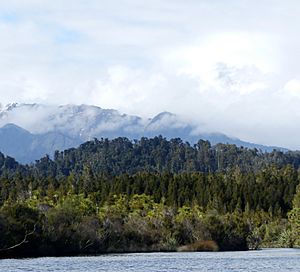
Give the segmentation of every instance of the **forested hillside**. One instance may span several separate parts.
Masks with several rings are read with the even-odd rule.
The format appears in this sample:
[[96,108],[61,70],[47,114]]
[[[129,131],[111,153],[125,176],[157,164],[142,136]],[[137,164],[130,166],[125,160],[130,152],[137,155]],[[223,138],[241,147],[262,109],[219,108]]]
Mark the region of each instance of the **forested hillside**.
[[300,194],[299,177],[300,153],[274,151],[270,153],[265,153],[258,150],[223,144],[213,146],[207,141],[200,141],[193,146],[178,139],[167,140],[161,137],[143,138],[138,141],[131,141],[125,138],[93,140],[82,145],[62,152],[56,152],[53,161],[47,156],[30,165],[20,165],[11,157],[0,156],[0,257],[13,256],[66,255],[115,252],[193,250],[243,250],[265,246],[299,246]]
[[300,152],[284,152],[275,150],[269,154],[256,149],[250,149],[228,144],[218,144],[212,147],[210,142],[201,140],[193,146],[179,138],[168,140],[160,136],[152,138],[142,138],[138,141],[131,141],[126,138],[117,138],[113,140],[105,139],[90,141],[83,144],[78,148],[69,149],[63,152],[56,152],[53,161],[45,157],[35,163],[34,168],[37,174],[48,176],[68,175],[72,172],[77,174],[82,172],[85,167],[89,167],[94,173],[104,173],[113,175],[117,175],[125,173],[132,174],[142,171],[179,173],[186,172],[202,172],[207,173],[222,172],[234,169],[238,169],[243,172],[256,172],[268,166],[275,165],[280,168],[290,164],[297,170],[300,164]]

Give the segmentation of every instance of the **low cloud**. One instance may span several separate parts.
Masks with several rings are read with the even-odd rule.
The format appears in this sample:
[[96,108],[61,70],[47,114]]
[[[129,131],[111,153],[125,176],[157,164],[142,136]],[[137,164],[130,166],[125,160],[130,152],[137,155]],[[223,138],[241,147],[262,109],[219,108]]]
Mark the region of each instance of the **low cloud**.
[[[106,108],[114,108],[126,113],[138,115],[147,118],[163,111],[173,112],[197,125],[201,131],[218,131],[250,141],[259,143],[300,149],[299,139],[300,129],[298,125],[300,100],[299,49],[299,1],[293,0],[286,2],[275,0],[270,6],[270,1],[202,1],[156,0],[142,4],[138,0],[106,1],[101,2],[93,0],[87,2],[63,0],[57,4],[50,0],[40,1],[33,0],[23,1],[12,0],[0,2],[0,93],[2,105],[12,102],[55,104],[91,104]],[[20,119],[19,123],[30,127],[44,116],[38,108],[35,120],[31,120],[25,113],[14,117]]]

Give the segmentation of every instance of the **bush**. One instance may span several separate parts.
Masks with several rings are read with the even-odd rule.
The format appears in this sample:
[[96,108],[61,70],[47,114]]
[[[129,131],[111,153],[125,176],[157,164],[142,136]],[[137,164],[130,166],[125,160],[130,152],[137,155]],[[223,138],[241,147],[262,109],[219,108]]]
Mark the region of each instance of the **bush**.
[[198,241],[192,244],[182,246],[177,248],[177,251],[182,252],[191,252],[208,251],[218,251],[219,249],[219,248],[216,242],[211,240],[207,240],[203,241]]

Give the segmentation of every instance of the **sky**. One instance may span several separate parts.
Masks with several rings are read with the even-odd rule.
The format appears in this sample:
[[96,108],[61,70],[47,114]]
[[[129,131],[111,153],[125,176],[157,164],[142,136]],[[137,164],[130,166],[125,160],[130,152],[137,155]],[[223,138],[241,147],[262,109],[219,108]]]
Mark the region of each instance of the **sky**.
[[300,0],[153,0],[149,1],[131,0],[0,0],[0,102],[2,106],[12,102],[55,104],[89,104],[116,109],[120,112],[148,117],[153,116],[162,111],[173,112],[196,124],[203,131],[218,131],[250,142],[300,149]]

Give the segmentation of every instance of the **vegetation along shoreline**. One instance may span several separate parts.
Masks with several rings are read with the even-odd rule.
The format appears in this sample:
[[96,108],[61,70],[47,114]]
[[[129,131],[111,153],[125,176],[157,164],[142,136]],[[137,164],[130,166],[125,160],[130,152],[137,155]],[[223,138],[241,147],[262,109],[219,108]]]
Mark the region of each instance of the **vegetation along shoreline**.
[[257,249],[265,247],[299,247],[300,243],[300,152],[290,152],[274,151],[268,153],[227,144],[212,145],[207,141],[200,140],[195,146],[178,139],[168,140],[160,136],[131,141],[126,138],[92,140],[78,147],[55,153],[52,160],[48,155],[29,165],[21,165],[12,158],[0,154],[0,258],[50,256],[96,255],[105,253],[175,251],[227,251]]

